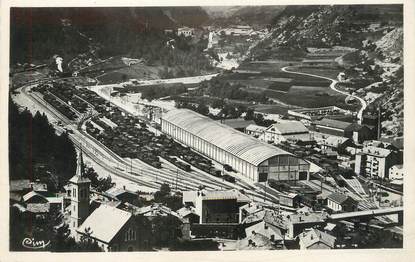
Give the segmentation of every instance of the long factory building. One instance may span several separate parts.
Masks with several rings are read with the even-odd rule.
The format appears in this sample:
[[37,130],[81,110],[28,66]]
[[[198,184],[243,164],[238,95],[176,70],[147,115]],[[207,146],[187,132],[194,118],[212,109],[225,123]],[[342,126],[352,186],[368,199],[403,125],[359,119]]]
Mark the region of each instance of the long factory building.
[[273,180],[284,181],[303,179],[307,179],[310,164],[302,159],[294,155],[279,148],[261,141],[195,112],[187,109],[174,109],[164,114],[161,119],[161,127],[163,132],[178,141],[188,146],[194,150],[222,164],[227,164],[240,173],[255,182],[262,182],[269,179]]

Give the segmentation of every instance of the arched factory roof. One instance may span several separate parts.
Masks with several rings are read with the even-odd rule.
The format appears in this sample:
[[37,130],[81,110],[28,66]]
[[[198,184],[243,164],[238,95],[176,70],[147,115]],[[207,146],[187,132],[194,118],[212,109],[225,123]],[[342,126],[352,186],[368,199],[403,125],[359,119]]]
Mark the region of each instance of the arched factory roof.
[[187,109],[175,109],[163,114],[162,119],[173,124],[194,135],[226,151],[247,162],[257,166],[264,161],[272,157],[280,155],[292,155],[292,154],[276,147],[258,140],[250,136],[240,132],[232,128],[212,120],[209,118]]

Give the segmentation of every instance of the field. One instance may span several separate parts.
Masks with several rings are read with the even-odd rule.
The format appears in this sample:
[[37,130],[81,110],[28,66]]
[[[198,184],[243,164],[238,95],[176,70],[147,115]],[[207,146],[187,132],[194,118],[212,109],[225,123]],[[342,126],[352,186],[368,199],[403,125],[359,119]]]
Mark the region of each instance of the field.
[[322,66],[318,67],[308,66],[298,66],[300,67],[295,67],[296,70],[300,72],[318,75],[321,76],[330,78],[336,80],[339,73],[343,71],[343,69],[339,68]]
[[[261,61],[245,63],[238,69],[237,73],[232,73],[224,75],[218,78],[219,81],[224,81],[232,83],[238,83],[244,86],[244,90],[255,92],[264,92],[268,98],[287,104],[301,107],[310,108],[334,105],[349,108],[345,103],[346,97],[329,88],[331,81],[315,77],[282,72],[281,68],[291,63],[283,61],[272,60],[274,61]],[[333,78],[337,77],[338,72],[337,68],[302,66],[299,71]],[[282,109],[278,107],[269,109],[269,106],[265,109],[261,108],[262,111],[270,110],[274,112],[285,112],[286,108]],[[293,67],[296,71],[298,67]]]
[[159,74],[160,68],[158,67],[154,67],[142,65],[136,64],[138,65],[133,65],[129,67],[125,67],[120,69],[103,74],[97,77],[101,84],[111,84],[123,82],[127,81],[129,79],[144,79],[146,80],[151,79],[155,79],[160,78]]

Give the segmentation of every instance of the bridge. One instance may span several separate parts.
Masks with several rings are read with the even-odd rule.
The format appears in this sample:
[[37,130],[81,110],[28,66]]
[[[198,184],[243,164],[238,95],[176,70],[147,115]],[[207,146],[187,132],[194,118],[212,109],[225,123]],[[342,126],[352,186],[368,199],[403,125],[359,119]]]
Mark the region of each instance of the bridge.
[[403,220],[403,214],[404,210],[403,207],[392,207],[394,208],[389,208],[370,210],[357,211],[344,213],[333,214],[328,217],[328,219],[334,221],[338,221],[356,218],[369,218],[379,216],[394,214],[398,214],[398,219],[401,224]]

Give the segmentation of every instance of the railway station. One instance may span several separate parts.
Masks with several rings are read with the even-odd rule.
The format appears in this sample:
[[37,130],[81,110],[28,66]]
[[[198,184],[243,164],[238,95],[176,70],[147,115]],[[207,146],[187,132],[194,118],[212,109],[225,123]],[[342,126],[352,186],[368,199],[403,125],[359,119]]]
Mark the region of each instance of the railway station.
[[254,182],[263,182],[269,180],[286,181],[304,179],[308,179],[309,163],[298,157],[275,146],[267,144],[252,137],[190,110],[186,109],[171,110],[162,116],[161,127],[163,132],[194,150],[224,165],[228,165],[249,179]]

